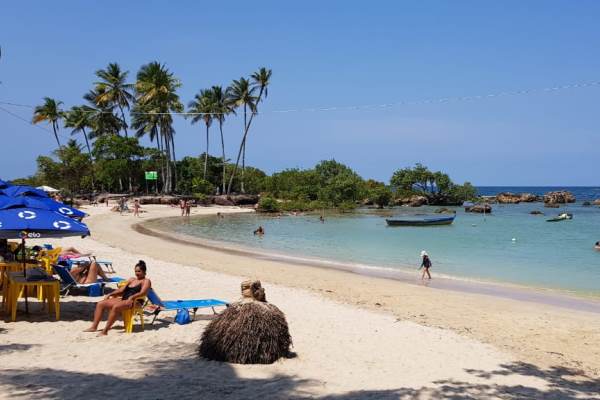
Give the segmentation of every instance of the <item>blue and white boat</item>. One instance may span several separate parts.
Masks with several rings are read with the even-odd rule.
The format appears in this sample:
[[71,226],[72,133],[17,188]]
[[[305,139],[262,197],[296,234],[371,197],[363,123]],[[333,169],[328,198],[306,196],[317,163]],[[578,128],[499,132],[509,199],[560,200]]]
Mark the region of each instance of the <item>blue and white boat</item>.
[[386,220],[388,226],[427,226],[448,225],[452,224],[456,216],[456,215],[445,216],[433,215],[415,215],[411,216],[405,216],[387,219]]

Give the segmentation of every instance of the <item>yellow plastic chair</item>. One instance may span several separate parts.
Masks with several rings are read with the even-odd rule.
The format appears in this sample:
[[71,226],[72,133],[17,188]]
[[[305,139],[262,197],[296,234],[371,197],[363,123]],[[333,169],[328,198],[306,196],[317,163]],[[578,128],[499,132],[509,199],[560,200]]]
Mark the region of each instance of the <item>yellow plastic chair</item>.
[[[133,309],[127,309],[122,311],[122,317],[126,333],[133,333],[133,324],[135,316],[139,317],[142,330],[143,332],[144,328],[144,319],[143,306],[147,301],[146,297],[143,297],[136,299]],[[128,284],[127,279],[118,283],[117,286],[120,288]]]
[[126,333],[133,333],[133,324],[135,316],[138,316],[140,320],[140,324],[143,332],[144,328],[144,318],[143,305],[146,301],[145,297],[136,299],[133,309],[127,309],[122,311],[122,317]]

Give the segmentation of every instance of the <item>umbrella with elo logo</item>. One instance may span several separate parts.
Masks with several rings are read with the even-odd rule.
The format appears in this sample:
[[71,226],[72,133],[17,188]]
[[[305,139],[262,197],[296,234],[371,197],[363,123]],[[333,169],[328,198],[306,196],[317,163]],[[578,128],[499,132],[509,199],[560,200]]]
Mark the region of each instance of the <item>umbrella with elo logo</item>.
[[90,233],[88,227],[83,223],[54,211],[41,208],[26,207],[26,199],[11,198],[7,196],[0,196],[0,239],[22,239],[24,266],[24,275],[25,273],[25,239],[30,238],[52,238],[74,236],[88,236]]
[[[25,240],[29,238],[53,238],[73,236],[80,236],[84,237],[90,235],[88,227],[83,223],[57,212],[41,208],[32,208],[26,206],[26,199],[20,198],[11,198],[7,196],[0,196],[0,239],[21,239],[21,243],[23,254],[23,275],[27,278],[26,267],[26,255]],[[27,297],[26,299],[26,310],[28,310]]]

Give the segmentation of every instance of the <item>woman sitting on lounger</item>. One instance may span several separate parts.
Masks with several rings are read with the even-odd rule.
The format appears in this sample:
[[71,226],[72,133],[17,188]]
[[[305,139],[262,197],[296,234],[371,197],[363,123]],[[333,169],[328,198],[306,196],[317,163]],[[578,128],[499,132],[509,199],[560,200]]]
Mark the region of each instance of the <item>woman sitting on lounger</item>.
[[106,309],[109,312],[108,319],[104,328],[99,335],[106,335],[122,311],[128,308],[132,308],[139,299],[145,297],[151,286],[151,281],[146,278],[146,265],[144,261],[140,260],[135,267],[135,277],[128,280],[127,284],[106,296],[103,300],[97,303],[94,315],[94,319],[91,327],[85,332],[93,332],[97,331],[100,322]]

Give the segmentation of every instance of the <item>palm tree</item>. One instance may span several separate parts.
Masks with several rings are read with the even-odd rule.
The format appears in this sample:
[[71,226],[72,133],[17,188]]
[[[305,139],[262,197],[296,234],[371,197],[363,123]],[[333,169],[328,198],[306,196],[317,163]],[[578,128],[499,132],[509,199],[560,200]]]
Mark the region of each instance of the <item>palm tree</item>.
[[137,95],[136,100],[145,112],[149,112],[156,115],[156,120],[159,131],[159,138],[162,142],[166,157],[166,175],[164,181],[163,191],[167,193],[171,192],[173,187],[172,160],[175,160],[174,143],[174,134],[172,112],[183,112],[183,106],[176,91],[181,85],[180,81],[166,68],[166,66],[155,61],[142,66],[138,72],[135,86]]
[[[71,108],[71,110],[66,113],[65,122],[64,126],[68,128],[72,128],[71,134],[73,135],[82,132],[84,136],[91,162],[93,163],[93,158],[90,145],[86,131],[86,128],[92,128],[92,118],[95,111],[92,107],[84,105],[82,106],[75,106]],[[94,170],[92,164],[92,173],[91,175],[92,189],[93,191],[95,186],[94,181]]]
[[122,121],[113,113],[114,107],[103,103],[97,104],[96,99],[102,95],[102,91],[94,89],[85,94],[83,97],[89,104],[89,106],[85,106],[85,112],[89,114],[90,126],[91,130],[89,135],[90,139],[106,135],[117,135],[122,127]]
[[35,106],[32,122],[34,124],[44,121],[51,123],[56,141],[60,150],[61,146],[58,135],[58,124],[60,120],[64,114],[60,107],[63,103],[54,99],[48,97],[44,97],[44,104],[36,107]]
[[118,107],[121,115],[121,121],[126,137],[128,136],[127,125],[125,118],[124,109],[130,109],[130,104],[134,101],[134,97],[131,92],[134,88],[133,84],[126,83],[126,81],[129,71],[122,71],[120,67],[117,63],[109,63],[106,69],[100,69],[94,74],[102,80],[94,83],[97,94],[95,101],[98,106],[105,105],[111,107]]
[[219,126],[222,149],[222,193],[224,194],[226,190],[226,162],[224,141],[223,126],[226,116],[232,113],[235,113],[234,107],[227,97],[226,93],[221,86],[213,86],[211,90],[212,91],[213,109],[214,116],[219,122]]
[[212,124],[213,118],[213,107],[212,91],[203,89],[199,93],[195,95],[194,99],[188,105],[188,112],[193,113],[192,120],[192,125],[200,121],[204,121],[206,128],[206,146],[203,179],[206,179],[209,148],[209,129]]
[[[234,169],[231,175],[227,191],[228,195],[231,192],[232,184],[239,165],[240,158],[243,151],[245,155],[245,146],[246,138],[249,126],[247,116],[248,109],[252,112],[251,119],[255,112],[257,99],[254,93],[256,88],[251,85],[249,80],[243,77],[238,80],[234,80],[232,84],[228,89],[228,98],[230,103],[235,107],[243,107],[244,120],[243,135]],[[244,192],[243,181],[242,179],[241,188],[242,192]]]
[[82,132],[83,133],[88,151],[91,158],[91,148],[89,143],[88,136],[86,130],[92,127],[92,116],[95,111],[92,107],[87,106],[83,105],[84,106],[73,106],[66,114],[64,127],[68,128],[72,128],[72,135]]
[[259,88],[259,94],[257,100],[257,104],[263,100],[263,94],[265,99],[268,95],[268,86],[270,83],[270,79],[272,74],[272,70],[261,67],[258,71],[252,74],[251,78],[254,86]]
[[[242,155],[242,168],[241,191],[244,192],[245,149],[248,132],[254,117],[258,109],[258,105],[268,94],[268,87],[272,74],[272,70],[263,67],[251,75],[252,85],[246,79],[242,78],[238,81],[234,81],[229,92],[230,100],[237,106],[244,105],[244,133],[235,167],[230,179],[227,193],[230,193],[234,176],[237,170],[240,154]],[[246,115],[246,103],[252,113],[248,122]],[[259,89],[258,97],[254,97],[253,94],[256,89]]]

